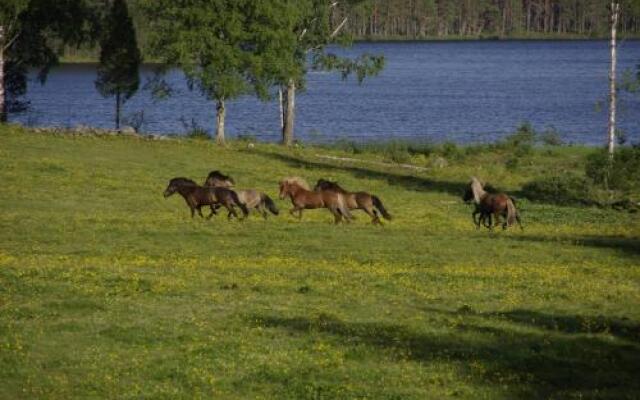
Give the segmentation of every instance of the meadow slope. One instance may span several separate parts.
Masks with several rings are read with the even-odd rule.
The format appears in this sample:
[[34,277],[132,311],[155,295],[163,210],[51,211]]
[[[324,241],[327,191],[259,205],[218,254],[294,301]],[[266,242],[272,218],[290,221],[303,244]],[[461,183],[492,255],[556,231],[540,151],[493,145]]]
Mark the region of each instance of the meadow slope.
[[[37,134],[14,127],[0,125],[0,399],[137,398],[421,399],[430,398],[640,398],[640,214],[586,207],[564,207],[520,200],[526,231],[476,231],[470,220],[471,208],[460,201],[463,187],[472,173],[511,192],[551,171],[580,168],[589,149],[561,147],[537,151],[512,174],[492,155],[470,156],[444,167],[418,171],[399,167],[328,160],[317,154],[347,155],[337,150],[306,148],[288,150],[262,143],[250,149],[240,141],[223,148],[198,140],[153,141],[135,138]],[[257,187],[276,199],[278,179],[296,174],[312,182],[321,177],[336,179],[346,187],[377,193],[395,218],[381,228],[372,226],[360,211],[354,224],[335,227],[327,210],[307,211],[300,222],[288,215],[289,203],[277,199],[282,214],[265,221],[254,214],[245,222],[191,218],[181,197],[161,197],[169,178],[182,175],[201,181],[212,168],[231,174],[241,187]],[[379,156],[365,154],[354,156],[374,160]]]

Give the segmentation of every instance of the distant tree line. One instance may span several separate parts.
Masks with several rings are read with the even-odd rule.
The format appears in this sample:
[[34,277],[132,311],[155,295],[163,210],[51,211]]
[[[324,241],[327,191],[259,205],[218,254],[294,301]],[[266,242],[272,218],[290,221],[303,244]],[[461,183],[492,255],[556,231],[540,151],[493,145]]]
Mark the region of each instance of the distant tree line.
[[[472,37],[560,37],[564,36],[607,37],[610,21],[610,14],[607,1],[601,0],[375,0],[367,3],[362,3],[350,11],[349,32],[357,37],[374,39],[397,38],[417,39],[422,38]],[[620,33],[640,33],[640,18],[629,11],[634,1],[628,1],[623,6],[619,27]]]
[[[343,32],[355,39],[373,40],[400,39],[494,38],[563,37],[605,38],[609,35],[610,13],[608,1],[604,0],[370,0],[357,2],[353,7],[342,7],[332,15],[332,24],[338,24],[346,17],[348,21]],[[142,6],[143,0],[128,0],[129,9],[138,33],[138,42],[144,54],[148,53],[151,21],[146,17]],[[637,0],[622,1],[618,33],[623,36],[640,34],[640,16],[630,11]],[[66,48],[67,54],[73,56],[97,57],[98,49],[86,48],[79,54],[73,48]]]

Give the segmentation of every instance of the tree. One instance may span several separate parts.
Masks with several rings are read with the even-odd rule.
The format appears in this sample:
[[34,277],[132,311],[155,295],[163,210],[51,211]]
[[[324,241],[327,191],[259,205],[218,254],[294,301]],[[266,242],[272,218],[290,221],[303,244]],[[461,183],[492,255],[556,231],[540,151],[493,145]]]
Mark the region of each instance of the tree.
[[216,102],[216,143],[225,144],[225,130],[226,102],[248,92],[250,88],[245,75],[249,65],[246,28],[246,8],[253,2],[249,0],[198,0],[184,1],[178,4],[173,0],[145,0],[144,6],[151,23],[151,53],[170,67],[178,67],[185,73],[190,90],[196,87],[209,99]]
[[109,13],[104,22],[103,35],[100,42],[100,64],[97,71],[98,77],[95,83],[98,90],[103,97],[110,97],[115,96],[116,102],[116,110],[115,123],[116,129],[120,129],[120,116],[121,106],[137,92],[140,83],[139,68],[141,61],[141,56],[137,45],[135,29],[128,11],[125,0],[114,0]]
[[611,56],[610,73],[609,77],[610,83],[610,101],[609,114],[608,137],[608,150],[610,158],[613,158],[614,153],[615,141],[616,117],[616,97],[617,93],[616,82],[617,52],[617,29],[620,11],[620,5],[617,1],[613,0],[611,2],[611,42],[610,46]]
[[351,74],[356,74],[360,83],[368,76],[376,75],[384,67],[384,57],[366,54],[354,59],[339,56],[327,51],[327,46],[334,43],[346,45],[350,43],[350,38],[341,33],[349,18],[347,14],[350,8],[357,2],[347,1],[343,4],[329,0],[300,0],[296,2],[299,11],[297,15],[298,19],[294,26],[297,38],[291,59],[295,73],[285,74],[280,82],[280,89],[282,132],[282,143],[287,146],[292,145],[294,138],[295,108],[295,96],[297,88],[304,87],[304,77],[307,71],[307,62],[310,55],[312,59],[312,65],[313,69],[334,70],[340,71],[344,80]]
[[67,43],[77,45],[86,40],[90,40],[95,27],[90,24],[94,10],[84,0],[1,0],[0,5],[0,122],[7,121],[8,112],[22,110],[27,105],[19,100],[19,96],[26,94],[27,84],[26,76],[29,68],[38,68],[41,83],[45,82],[49,69],[58,62],[58,58],[52,47],[55,44]]

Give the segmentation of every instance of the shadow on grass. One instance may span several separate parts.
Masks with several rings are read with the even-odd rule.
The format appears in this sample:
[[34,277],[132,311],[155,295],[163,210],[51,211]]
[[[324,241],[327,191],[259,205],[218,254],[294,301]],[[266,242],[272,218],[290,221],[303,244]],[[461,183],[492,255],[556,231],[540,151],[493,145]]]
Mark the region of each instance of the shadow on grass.
[[640,257],[640,238],[629,238],[617,236],[603,236],[585,235],[569,237],[562,237],[556,238],[547,236],[525,235],[511,235],[507,237],[511,240],[521,241],[544,242],[549,243],[554,241],[566,245],[582,246],[617,250],[631,256]]
[[[460,368],[461,379],[479,382],[483,385],[500,387],[508,391],[509,398],[588,397],[621,398],[640,394],[640,383],[637,379],[637,372],[640,368],[640,350],[637,345],[610,341],[603,338],[544,332],[533,334],[516,331],[476,313],[471,317],[462,312],[443,312],[447,314],[456,314],[455,325],[435,332],[416,332],[404,326],[374,322],[369,323],[347,322],[323,314],[315,318],[300,317],[254,316],[250,319],[260,326],[282,329],[299,334],[325,334],[336,336],[343,346],[368,346],[393,352],[421,363],[441,362],[454,363]],[[504,317],[517,323],[530,317],[525,310]]]
[[[447,193],[462,198],[467,185],[466,183],[444,181],[440,181],[411,175],[406,175],[397,173],[376,171],[368,168],[342,165],[338,166],[329,162],[311,161],[284,154],[260,151],[259,154],[285,163],[294,168],[312,168],[348,172],[357,178],[379,179],[387,181],[390,186],[401,186],[409,190]],[[349,188],[353,190],[360,190],[363,188]],[[315,182],[308,182],[313,185]],[[317,178],[322,177],[318,174]]]

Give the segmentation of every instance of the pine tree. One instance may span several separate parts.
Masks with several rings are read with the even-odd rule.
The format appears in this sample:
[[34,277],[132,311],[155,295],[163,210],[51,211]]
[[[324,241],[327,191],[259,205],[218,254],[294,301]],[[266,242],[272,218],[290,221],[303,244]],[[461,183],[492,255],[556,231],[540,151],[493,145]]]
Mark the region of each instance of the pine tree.
[[137,45],[135,29],[128,11],[126,0],[114,0],[109,13],[104,22],[104,33],[100,41],[101,50],[100,55],[100,64],[98,68],[98,77],[95,83],[97,89],[103,97],[115,97],[116,103],[116,110],[115,123],[116,129],[120,129],[121,109],[122,105],[136,93],[140,85],[139,69],[142,59]]

